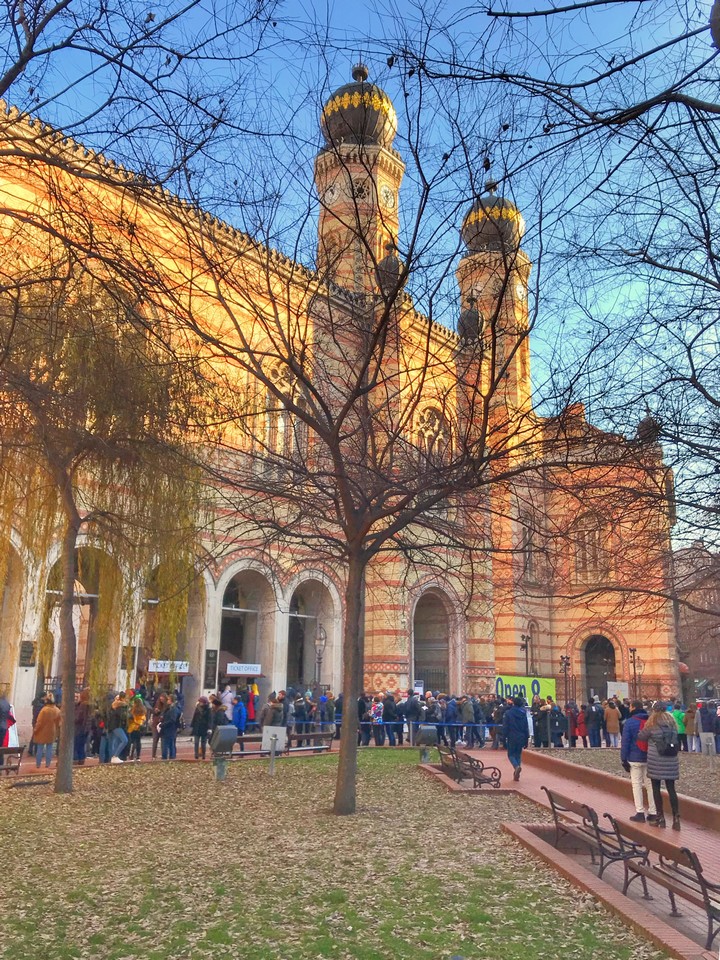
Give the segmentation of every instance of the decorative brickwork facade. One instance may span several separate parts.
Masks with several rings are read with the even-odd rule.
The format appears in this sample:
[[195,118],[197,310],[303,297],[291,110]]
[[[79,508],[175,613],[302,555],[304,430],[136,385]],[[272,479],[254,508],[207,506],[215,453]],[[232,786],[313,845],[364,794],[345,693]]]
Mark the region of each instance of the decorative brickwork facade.
[[[393,307],[398,343],[383,359],[383,373],[398,389],[388,392],[387,418],[395,417],[412,385],[411,372],[422,362],[431,385],[446,399],[444,411],[422,404],[407,429],[429,459],[462,428],[471,436],[486,413],[494,429],[496,482],[437,507],[438,529],[456,531],[434,546],[444,569],[389,547],[371,560],[366,574],[364,683],[367,691],[404,690],[416,680],[449,693],[492,692],[497,674],[559,677],[560,656],[568,656],[575,695],[602,694],[607,680],[630,680],[630,648],[640,651],[645,664],[642,691],[668,696],[679,691],[671,604],[661,599],[669,587],[670,508],[663,498],[644,495],[662,488],[665,471],[659,446],[602,433],[589,424],[579,403],[551,420],[533,411],[528,328],[529,257],[519,246],[525,228],[519,211],[491,191],[475,201],[461,229],[466,248],[457,268],[460,333],[427,320],[401,291]],[[325,349],[326,381],[339,392],[355,348],[350,322],[363,300],[397,282],[402,266],[396,254],[404,161],[391,144],[398,123],[388,97],[359,76],[330,99],[322,122],[325,142],[314,167],[319,200],[317,271],[309,270],[158,190],[139,191],[133,176],[10,113],[1,122],[29,146],[0,160],[1,232],[8,262],[27,263],[39,254],[40,221],[73,199],[94,222],[96,239],[132,262],[134,244],[183,291],[201,240],[213,253],[194,279],[198,321],[227,336],[227,317],[211,297],[215,282],[249,343],[263,350],[259,319],[286,312],[313,332],[313,359]],[[178,658],[186,702],[222,684],[245,682],[238,665],[259,666],[261,692],[320,684],[340,692],[346,569],[308,538],[269,544],[237,534],[240,518],[225,504],[208,527],[206,540],[216,559],[199,573]],[[57,652],[42,672],[35,656],[48,576],[59,555],[59,544],[49,557],[36,557],[31,545],[15,542],[10,551],[0,629],[0,676],[25,721],[38,685],[57,673]],[[118,625],[116,658],[107,682],[125,687],[152,673],[147,638],[152,610],[140,585],[135,626]],[[272,412],[255,384],[237,384],[258,424],[256,441],[286,451],[297,425],[283,410]],[[478,398],[489,384],[488,349],[505,371],[481,411]],[[232,454],[240,461],[256,450],[251,438],[239,437]],[[79,625],[90,636],[92,619],[78,594]],[[18,222],[31,225],[19,236]]]

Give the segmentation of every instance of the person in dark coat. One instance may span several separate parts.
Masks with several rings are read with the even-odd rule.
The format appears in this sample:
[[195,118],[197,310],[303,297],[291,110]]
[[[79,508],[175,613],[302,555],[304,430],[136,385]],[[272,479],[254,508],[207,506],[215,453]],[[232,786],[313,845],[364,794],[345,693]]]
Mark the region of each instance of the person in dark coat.
[[297,742],[298,746],[309,745],[311,740],[306,741],[301,737],[309,731],[308,722],[307,704],[305,699],[302,695],[298,695],[294,703],[294,729],[299,738]]
[[198,698],[191,722],[191,730],[194,740],[194,751],[195,759],[198,760],[201,754],[203,760],[205,759],[207,742],[212,722],[212,717],[208,697],[202,696]]
[[396,738],[397,708],[394,697],[389,691],[383,701],[383,709],[382,718],[388,738],[388,742],[390,746],[396,746]]
[[514,697],[512,705],[504,711],[502,720],[504,740],[506,745],[508,758],[514,769],[513,779],[518,782],[522,769],[521,763],[523,749],[528,746],[529,734],[528,721],[523,699],[519,697]]
[[601,729],[603,724],[604,710],[601,706],[597,697],[590,701],[585,714],[585,721],[588,733],[591,748],[599,748],[601,745]]
[[[703,703],[696,717],[696,729],[698,736],[702,733],[711,733],[715,736],[716,752],[720,753],[718,740],[720,739],[720,719],[714,706],[711,707],[708,703]],[[703,749],[701,738],[701,752]]]
[[472,740],[471,745],[477,744],[479,747],[483,747],[485,743],[484,731],[485,719],[482,703],[476,695],[472,700],[474,716],[474,725],[472,729]]
[[549,722],[549,726],[552,745],[555,748],[563,749],[563,736],[567,730],[567,721],[561,709],[557,703],[552,703],[550,710]]
[[[423,716],[423,711],[418,695],[409,695],[405,708],[405,715],[408,725],[409,740],[411,745],[414,745],[417,727]],[[454,746],[453,734],[451,732],[451,741]]]
[[176,757],[176,741],[181,713],[173,695],[169,695],[167,704],[160,720],[161,756],[163,760],[174,760]]
[[458,735],[459,712],[457,702],[455,697],[450,697],[447,702],[445,717],[445,727],[450,739],[450,746],[454,748]]
[[679,779],[680,765],[679,755],[669,756],[661,755],[658,749],[667,730],[673,730],[679,744],[676,722],[670,713],[668,713],[664,702],[657,701],[653,704],[651,713],[643,728],[637,735],[638,742],[648,742],[647,772],[651,781],[654,800],[657,811],[657,818],[650,821],[653,826],[664,828],[666,825],[663,813],[663,802],[660,784],[664,779],[673,815],[672,829],[680,830],[679,803],[674,783]]
[[[0,746],[3,746],[10,725],[11,709],[10,703],[4,695],[0,694]],[[3,757],[0,757],[0,765],[3,765]]]
[[549,738],[547,716],[547,712],[544,710],[545,702],[540,700],[539,696],[535,696],[531,706],[531,710],[533,725],[533,739],[535,747],[540,748],[547,748],[549,745]]
[[219,697],[213,694],[210,698],[211,721],[210,726],[210,738],[217,727],[230,724],[226,709]]

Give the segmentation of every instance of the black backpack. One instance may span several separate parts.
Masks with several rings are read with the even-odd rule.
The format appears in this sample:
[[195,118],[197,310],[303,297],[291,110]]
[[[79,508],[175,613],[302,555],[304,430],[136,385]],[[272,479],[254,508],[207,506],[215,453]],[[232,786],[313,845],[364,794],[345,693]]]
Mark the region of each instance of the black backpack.
[[657,750],[659,755],[665,757],[676,757],[679,751],[679,739],[677,730],[674,726],[666,726],[662,727],[659,738],[657,742]]

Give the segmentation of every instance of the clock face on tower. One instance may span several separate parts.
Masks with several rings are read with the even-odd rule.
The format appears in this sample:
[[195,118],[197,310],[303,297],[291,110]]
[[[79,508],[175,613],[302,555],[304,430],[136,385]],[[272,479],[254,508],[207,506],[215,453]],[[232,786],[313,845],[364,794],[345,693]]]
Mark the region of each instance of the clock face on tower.
[[380,194],[383,205],[390,210],[394,209],[395,205],[395,196],[394,192],[390,186],[384,183],[380,190]]
[[525,300],[527,296],[527,292],[523,283],[518,282],[515,286],[515,294],[519,301]]
[[333,203],[339,196],[339,192],[335,184],[330,184],[325,190],[323,196],[323,202],[327,204]]

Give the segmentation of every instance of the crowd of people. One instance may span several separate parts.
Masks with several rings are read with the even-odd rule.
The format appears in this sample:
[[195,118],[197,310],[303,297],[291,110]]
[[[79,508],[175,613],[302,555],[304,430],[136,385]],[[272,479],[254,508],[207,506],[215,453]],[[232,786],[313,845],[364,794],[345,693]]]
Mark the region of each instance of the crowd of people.
[[[401,746],[414,743],[421,725],[434,726],[438,742],[447,746],[484,746],[506,749],[517,781],[522,772],[522,751],[532,742],[536,748],[596,748],[618,749],[620,763],[630,774],[636,813],[632,819],[665,827],[661,783],[666,785],[675,829],[679,829],[680,819],[675,783],[679,776],[679,752],[701,750],[701,734],[712,734],[720,754],[720,707],[713,703],[651,702],[613,697],[601,701],[598,697],[579,704],[571,700],[561,707],[552,697],[534,697],[529,705],[524,700],[475,695],[447,695],[440,692],[387,691],[357,698],[358,745]],[[81,766],[89,755],[111,764],[138,761],[146,748],[154,759],[175,760],[178,734],[186,730],[185,705],[181,690],[154,691],[142,686],[108,695],[102,703],[93,703],[89,689],[79,692],[75,701],[74,762]],[[227,685],[210,696],[200,696],[188,718],[195,759],[204,759],[215,728],[233,723],[240,735],[260,731],[266,726],[281,726],[301,737],[322,730],[339,736],[344,698],[327,691],[319,696],[310,691],[283,690],[272,693],[262,705],[256,684],[238,688]],[[35,700],[31,746],[38,767],[50,765],[60,733],[60,711],[51,692]],[[670,734],[676,738],[677,752],[664,754],[661,741]]]
[[[186,730],[184,697],[180,691],[149,691],[143,684],[135,688],[109,694],[101,703],[93,702],[89,688],[82,690],[76,697],[74,712],[75,726],[73,757],[76,765],[84,765],[88,756],[98,758],[101,763],[119,764],[128,761],[139,761],[143,751],[143,736],[150,736],[149,748],[152,759],[172,760],[177,756],[177,736]],[[311,690],[303,693],[290,690],[272,694],[261,708],[257,685],[252,684],[240,689],[227,686],[210,696],[200,696],[195,705],[189,724],[196,759],[205,759],[208,743],[217,727],[233,723],[241,734],[262,730],[265,725],[282,726],[305,733],[335,725],[336,707],[331,691],[314,701]],[[46,693],[33,700],[33,729],[28,753],[35,756],[37,766],[50,765],[60,733],[59,694]]]
[[693,702],[686,709],[680,701],[650,703],[639,700],[592,701],[589,705],[577,706],[570,701],[563,712],[549,696],[544,703],[537,698],[532,704],[530,721],[523,699],[516,698],[504,706],[502,731],[515,780],[519,780],[522,769],[522,751],[529,745],[531,722],[536,746],[547,746],[550,739],[555,747],[564,745],[556,739],[566,735],[568,748],[575,748],[579,737],[585,747],[599,747],[602,736],[608,749],[620,749],[620,763],[630,775],[635,814],[629,818],[635,822],[646,822],[657,828],[666,828],[663,804],[662,785],[666,787],[672,815],[672,829],[680,830],[680,814],[676,783],[680,777],[680,753],[700,749],[700,734],[705,733],[717,738],[720,733],[720,711],[715,706],[704,703],[698,708]]

